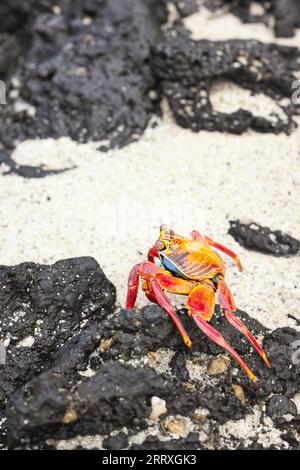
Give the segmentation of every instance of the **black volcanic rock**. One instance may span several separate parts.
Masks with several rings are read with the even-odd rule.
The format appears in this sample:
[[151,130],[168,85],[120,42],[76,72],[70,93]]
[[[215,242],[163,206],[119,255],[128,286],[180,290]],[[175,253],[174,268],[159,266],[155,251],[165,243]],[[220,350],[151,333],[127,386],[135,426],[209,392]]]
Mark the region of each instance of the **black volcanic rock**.
[[287,397],[283,395],[274,395],[267,401],[266,406],[266,414],[270,417],[275,421],[282,418],[287,415],[297,416],[297,408],[294,402]]
[[7,411],[8,419],[8,427],[12,438],[18,439],[27,435],[34,439],[36,435],[40,438],[45,437],[68,436],[80,434],[106,433],[123,426],[134,426],[134,422],[144,427],[151,410],[150,400],[153,395],[165,397],[170,393],[169,385],[150,368],[137,368],[117,362],[109,361],[99,369],[95,376],[87,380],[77,381],[70,375],[66,378],[63,374],[53,369],[48,371],[33,379],[15,393],[10,400]]
[[263,227],[255,223],[242,223],[238,221],[230,221],[230,227],[228,233],[239,243],[245,248],[257,251],[263,253],[271,254],[275,256],[288,256],[300,254],[300,241],[287,234],[286,234],[279,230],[273,231],[266,227]]
[[[178,124],[196,131],[202,130],[241,133],[250,128],[260,132],[291,132],[296,126],[293,117],[300,109],[291,102],[283,107],[285,118],[274,115],[268,119],[254,115],[241,108],[231,114],[219,113],[212,107],[209,94],[215,80],[230,80],[254,93],[261,92],[273,98],[279,105],[282,98],[291,98],[291,84],[299,67],[299,49],[249,40],[241,41],[193,41],[180,19],[198,9],[196,0],[172,0],[180,16],[170,29],[162,28],[168,20],[167,0],[91,0],[87,1],[49,0],[13,1],[0,6],[0,12],[9,19],[0,29],[0,78],[5,79],[7,87],[7,104],[0,107],[0,164],[5,164],[4,174],[14,173],[26,178],[40,178],[71,169],[67,168],[47,169],[47,156],[40,168],[15,164],[10,155],[17,144],[27,139],[69,137],[79,142],[106,141],[99,147],[103,152],[112,147],[121,147],[140,138],[152,117],[161,115],[161,101],[164,96],[168,99]],[[22,110],[16,105],[22,102]]]
[[[300,390],[300,368],[299,370],[300,356],[299,348],[300,342],[300,332],[290,327],[284,327],[265,334],[263,341],[263,348],[266,353],[272,367],[271,369],[267,368],[262,360],[254,354],[246,354],[242,357],[250,368],[254,372],[258,379],[258,384],[255,393],[255,397],[266,397],[271,393],[285,395],[290,398]],[[245,390],[253,395],[253,388],[240,369],[238,372],[238,380]]]
[[[237,314],[262,343],[273,367],[269,370],[245,338],[226,321],[218,306],[211,322],[212,326],[222,333],[258,377],[258,386],[255,387],[232,359],[226,374],[211,378],[205,371],[212,357],[225,352],[202,333],[183,309],[177,312],[193,342],[193,351],[187,350],[168,315],[159,306],[150,304],[142,309],[120,309],[114,312],[115,290],[93,258],[75,258],[46,266],[27,263],[13,267],[0,267],[0,313],[1,340],[11,340],[7,346],[7,363],[0,366],[1,380],[1,398],[7,401],[0,410],[0,447],[48,449],[48,443],[78,436],[103,435],[103,447],[108,449],[127,448],[152,449],[155,445],[162,449],[207,448],[199,438],[200,434],[214,440],[214,447],[232,445],[230,439],[223,444],[219,442],[218,427],[229,420],[239,420],[252,413],[254,406],[276,394],[285,405],[281,417],[274,399],[268,402],[267,415],[272,415],[285,436],[290,447],[296,448],[298,444],[293,439],[293,432],[298,426],[297,415],[289,422],[284,421],[285,409],[295,416],[290,399],[300,388],[297,346],[300,342],[299,332],[291,328],[280,328],[271,332],[244,312],[237,310]],[[207,410],[205,424],[197,422],[196,429],[186,437],[161,443],[158,436],[148,437],[142,444],[130,446],[130,437],[151,426],[148,419],[151,412],[151,400],[154,395],[166,401],[167,415],[188,417],[195,424],[194,413],[198,408]],[[160,349],[168,349],[173,355],[165,372],[153,368],[146,359],[163,353]],[[195,379],[190,371],[188,363],[203,370],[203,379]],[[240,385],[245,396],[245,402],[241,403],[233,388],[236,383]],[[237,438],[234,444],[243,449],[243,441]],[[249,447],[259,446],[254,439],[249,442]],[[33,343],[25,344],[31,338]]]
[[34,33],[33,25],[37,17],[42,14],[52,12],[53,6],[65,7],[71,0],[28,0],[25,2],[22,0],[10,0],[8,1],[2,1],[0,5],[0,17],[2,20],[0,26],[0,79],[4,80],[8,79],[20,60],[30,47]]
[[[263,0],[205,0],[205,5],[214,10],[222,9],[226,9],[237,16],[243,21],[247,23],[261,22],[270,25],[272,19],[274,18],[275,27],[274,27],[276,36],[283,37],[292,37],[295,32],[295,28],[300,28],[300,5],[298,0],[271,0],[267,1]],[[259,4],[263,14],[258,14],[252,13],[251,8],[252,4]]]
[[6,149],[13,149],[17,141],[22,141],[27,138],[39,138],[69,136],[81,142],[96,140],[109,139],[112,146],[121,146],[137,138],[143,131],[153,113],[158,113],[157,97],[150,96],[149,92],[155,88],[155,79],[149,66],[150,48],[161,36],[160,25],[167,17],[165,0],[125,0],[118,2],[107,0],[90,0],[86,2],[72,2],[68,7],[64,4],[59,15],[51,11],[37,17],[32,34],[32,44],[22,62],[15,72],[21,82],[20,98],[31,105],[35,110],[35,114],[30,116],[27,112],[14,113],[14,101],[10,100],[5,108],[0,110],[0,140]]
[[197,0],[171,0],[177,9],[180,16],[185,17],[197,12],[198,10],[198,5]]
[[103,440],[103,447],[106,449],[118,450],[126,448],[128,445],[128,438],[125,433],[121,431],[121,432],[116,435],[112,436],[110,436],[107,438]]
[[[186,309],[181,309],[177,312],[192,342],[192,351],[187,350],[180,335],[166,312],[156,305],[149,305],[140,310],[134,309],[130,310],[122,309],[117,316],[114,317],[112,325],[114,325],[115,330],[113,347],[105,353],[104,357],[111,357],[112,352],[116,351],[121,351],[122,357],[129,358],[132,354],[139,355],[146,354],[148,350],[155,351],[161,347],[168,347],[192,356],[194,352],[202,352],[212,355],[217,355],[225,351],[213,342],[200,330],[192,319],[188,315]],[[217,330],[229,341],[240,355],[251,353],[252,348],[248,341],[245,340],[242,335],[227,322],[225,317],[217,304],[215,309],[215,313],[210,323]],[[239,310],[235,313],[256,336],[266,334],[267,329],[256,320],[251,318],[248,314]],[[172,363],[173,371],[179,370],[177,366],[184,358],[180,355],[178,358],[174,358]]]
[[[0,266],[0,340],[9,342],[6,352],[6,363],[0,366],[0,396],[2,400],[23,384],[50,366],[64,364],[64,369],[70,369],[78,367],[95,348],[100,339],[99,332],[99,322],[111,312],[114,305],[116,293],[114,287],[106,277],[96,261],[92,258],[84,257],[60,261],[52,265],[40,265],[32,263],[25,263],[12,267]],[[26,339],[30,342],[26,346]]]
[[[208,41],[204,40],[196,41],[191,39],[183,28],[178,27],[175,31],[171,30],[168,39],[163,43],[157,44],[153,58],[153,65],[156,75],[160,81],[162,92],[167,98],[177,123],[181,126],[197,132],[201,130],[228,132],[240,134],[249,129],[261,132],[271,132],[276,133],[283,132],[290,133],[296,125],[291,116],[299,112],[299,108],[291,102],[291,87],[296,78],[295,71],[300,69],[299,59],[300,55],[299,49],[279,46],[274,44],[266,44],[253,40]],[[288,98],[289,104],[281,109],[287,114],[285,120],[275,115],[272,120],[256,116],[246,110],[241,109],[229,114],[219,112],[214,109],[210,100],[210,90],[215,80],[228,80],[255,93],[262,92],[278,102],[283,98]]]

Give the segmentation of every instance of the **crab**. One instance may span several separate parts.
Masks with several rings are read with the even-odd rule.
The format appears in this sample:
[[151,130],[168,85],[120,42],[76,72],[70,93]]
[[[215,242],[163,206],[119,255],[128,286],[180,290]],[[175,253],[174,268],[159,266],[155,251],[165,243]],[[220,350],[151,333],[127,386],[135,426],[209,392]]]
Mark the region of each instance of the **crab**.
[[[219,250],[234,259],[239,269],[243,270],[239,257],[232,251],[219,243],[195,230],[191,233],[191,239],[182,236],[162,225],[160,229],[159,237],[148,253],[148,260],[135,265],[129,274],[126,308],[133,308],[136,301],[140,277],[142,281],[142,289],[149,300],[161,306],[170,316],[182,337],[185,344],[188,348],[192,348],[192,343],[178,315],[164,292],[188,296],[186,306],[188,315],[192,318],[200,329],[214,342],[225,349],[237,362],[246,373],[251,381],[256,383],[256,377],[239,355],[217,330],[212,327],[209,323],[214,313],[215,301],[215,294],[217,294],[221,308],[227,321],[247,338],[269,368],[270,364],[265,353],[253,335],[235,314],[236,308],[232,294],[224,279],[225,275],[225,268],[222,260],[215,250]],[[158,259],[159,263],[154,262]]]

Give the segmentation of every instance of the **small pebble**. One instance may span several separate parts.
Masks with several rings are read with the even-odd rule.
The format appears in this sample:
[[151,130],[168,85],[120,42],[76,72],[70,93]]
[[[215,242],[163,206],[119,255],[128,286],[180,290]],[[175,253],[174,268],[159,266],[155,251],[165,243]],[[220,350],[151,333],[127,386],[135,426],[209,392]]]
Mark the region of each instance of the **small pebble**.
[[207,371],[208,375],[214,376],[215,375],[220,375],[226,372],[227,371],[230,364],[230,358],[224,355],[221,355],[215,359],[212,359],[209,364]]
[[186,418],[180,417],[179,418],[169,419],[164,422],[164,428],[171,433],[176,435],[180,437],[182,437],[186,434],[188,425]]
[[167,412],[166,401],[159,398],[160,397],[153,396],[151,399],[152,410],[149,417],[150,420],[157,421],[161,415]]
[[100,343],[99,349],[100,353],[103,353],[107,351],[111,346],[113,342],[113,337],[112,337],[108,339],[102,339]]
[[149,352],[148,353],[148,363],[150,367],[155,368],[155,365],[156,367],[158,362],[157,357],[157,353],[152,351],[151,351]]
[[118,435],[106,437],[103,441],[103,449],[120,450],[125,449],[128,445],[128,439],[127,435],[123,432],[122,431],[117,434]]
[[239,385],[237,384],[233,384],[232,387],[233,391],[235,395],[243,406],[247,403],[246,402],[244,391],[243,388]]
[[274,395],[267,401],[266,406],[266,413],[273,421],[282,418],[286,415],[293,415],[293,416],[297,415],[297,408],[295,403],[290,399],[284,395]]
[[194,422],[195,420],[198,424],[202,424],[206,421],[208,414],[209,416],[209,410],[205,408],[199,408],[195,410],[193,416]]
[[68,424],[77,420],[78,418],[77,412],[75,410],[71,409],[70,409],[68,410],[67,410],[64,416],[62,421],[64,424]]

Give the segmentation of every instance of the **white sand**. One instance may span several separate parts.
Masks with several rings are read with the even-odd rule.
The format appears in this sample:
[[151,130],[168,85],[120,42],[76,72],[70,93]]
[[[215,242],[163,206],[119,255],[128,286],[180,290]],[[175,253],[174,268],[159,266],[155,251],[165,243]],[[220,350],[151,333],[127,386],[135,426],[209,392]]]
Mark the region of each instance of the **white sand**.
[[[233,262],[226,258],[227,278],[239,306],[271,328],[288,325],[295,326],[295,322],[287,317],[289,312],[300,319],[300,268],[299,257],[286,259],[263,255],[243,250],[227,233],[230,219],[250,219],[300,238],[300,162],[300,128],[290,136],[265,135],[252,132],[239,136],[205,132],[195,133],[178,127],[173,121],[165,104],[165,118],[155,129],[149,129],[138,143],[104,154],[97,152],[95,144],[80,145],[65,137],[59,140],[27,141],[17,147],[13,157],[22,164],[37,164],[41,162],[53,168],[76,163],[77,170],[39,180],[26,180],[16,176],[1,177],[0,198],[0,259],[2,264],[14,264],[26,261],[50,263],[62,258],[84,255],[94,256],[117,287],[119,304],[124,305],[128,272],[133,264],[145,259],[148,247],[156,240],[159,225],[164,222],[180,233],[187,234],[193,229],[198,229],[237,251],[246,269],[240,274]],[[255,112],[261,115],[269,114],[276,106],[262,95],[253,99],[247,92],[232,85],[216,85],[212,99],[219,110],[255,107]],[[200,16],[195,15],[185,22],[206,37],[219,39],[226,35],[226,18],[203,21]],[[271,33],[262,25],[243,25],[229,14],[230,20],[237,26],[229,28],[233,37],[244,37],[246,27],[250,37],[264,38],[268,40]],[[288,41],[297,45],[297,37]],[[138,303],[147,303],[141,295]]]
[[209,10],[202,6],[198,12],[184,19],[186,27],[192,32],[192,37],[197,40],[201,39],[216,40],[227,40],[239,38],[242,39],[254,39],[269,43],[274,42],[284,45],[296,46],[300,44],[300,33],[299,29],[295,31],[295,36],[291,38],[274,38],[273,29],[274,23],[270,20],[270,29],[263,24],[255,23],[245,23],[241,25],[239,18],[224,10],[224,12],[210,12]]

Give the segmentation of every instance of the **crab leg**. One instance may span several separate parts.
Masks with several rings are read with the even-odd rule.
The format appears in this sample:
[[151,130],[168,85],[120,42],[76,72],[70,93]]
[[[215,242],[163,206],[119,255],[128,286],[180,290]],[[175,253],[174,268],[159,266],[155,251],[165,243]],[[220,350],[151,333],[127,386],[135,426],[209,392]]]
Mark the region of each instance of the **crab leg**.
[[236,309],[232,295],[226,283],[221,279],[218,284],[217,292],[219,297],[220,304],[225,314],[225,316],[228,322],[245,336],[253,346],[269,368],[271,368],[270,364],[265,353],[253,335],[239,318],[234,315]]
[[224,348],[238,363],[241,367],[246,373],[252,382],[253,380],[254,384],[257,380],[255,376],[242,359],[234,349],[229,345],[221,334],[216,330],[206,321],[202,319],[200,314],[196,313],[197,314],[192,314],[192,317],[198,326],[209,338],[220,346]]
[[129,275],[128,282],[128,287],[126,303],[126,308],[133,308],[135,304],[137,296],[139,284],[139,263],[132,268],[132,269]]
[[219,243],[206,236],[205,237],[205,238],[209,244],[210,245],[226,254],[230,257],[234,259],[240,271],[244,270],[243,269],[241,262],[237,254],[236,254],[231,250]]
[[155,246],[153,246],[149,249],[148,254],[148,261],[150,262],[154,262],[154,258],[158,258],[159,257],[158,254],[157,250]]
[[146,292],[145,293],[145,294],[148,299],[149,300],[153,303],[155,303],[159,305],[157,300],[155,296],[152,291],[148,291]]
[[214,342],[225,349],[237,362],[246,373],[251,381],[256,382],[256,377],[239,355],[226,341],[223,336],[208,323],[212,316],[213,315],[215,302],[214,297],[214,291],[212,283],[209,281],[204,281],[196,286],[191,292],[188,299],[187,306],[189,314],[193,319],[199,328]]
[[168,314],[172,319],[176,327],[180,333],[185,343],[189,347],[191,347],[191,341],[172,305],[164,293],[163,289],[176,293],[187,295],[193,285],[192,282],[181,279],[174,278],[171,274],[157,266],[151,262],[145,262],[134,266],[130,273],[128,283],[128,291],[126,304],[126,308],[131,308],[134,306],[136,299],[138,290],[139,276],[144,280],[143,289],[148,299],[160,305]]
[[207,243],[211,246],[212,246],[220,251],[221,251],[229,256],[234,259],[237,264],[241,272],[243,270],[241,262],[238,256],[231,250],[221,244],[206,236],[201,235],[198,231],[194,230],[193,232],[192,230],[192,238],[193,240],[197,240],[202,243],[208,242]]
[[186,346],[190,348],[192,345],[192,343],[179,318],[176,313],[170,302],[162,290],[157,281],[153,279],[150,281],[153,293],[158,303],[168,314],[172,319],[176,327],[180,333]]
[[191,232],[192,240],[196,240],[200,242],[201,243],[205,244],[205,236],[202,235],[199,231],[195,230],[194,230]]

